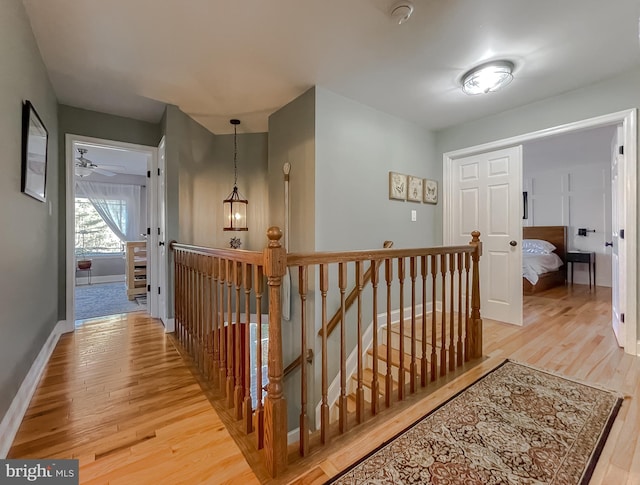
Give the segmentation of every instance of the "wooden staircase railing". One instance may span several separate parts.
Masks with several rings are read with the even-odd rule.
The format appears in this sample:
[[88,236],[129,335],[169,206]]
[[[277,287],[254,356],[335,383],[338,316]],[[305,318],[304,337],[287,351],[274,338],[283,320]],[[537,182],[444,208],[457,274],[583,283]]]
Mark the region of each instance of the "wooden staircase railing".
[[[342,320],[342,313],[341,309],[338,309],[330,320],[327,326],[328,335],[331,335],[335,329]],[[358,286],[356,285],[348,295],[345,301],[345,312],[351,308],[356,300],[358,295]],[[371,281],[373,265],[373,262],[364,274],[362,285],[366,285]],[[393,241],[384,241],[383,248],[388,249],[393,247]],[[318,335],[321,336],[323,330],[319,330]],[[380,264],[378,261],[376,264]]]
[[[299,452],[303,457],[309,453],[312,433],[319,432],[319,446],[330,443],[332,432],[330,409],[334,402],[329,389],[328,359],[340,356],[337,378],[337,433],[345,433],[351,424],[350,403],[355,400],[355,422],[360,423],[375,416],[383,406],[388,407],[462,366],[465,362],[482,356],[482,324],[480,310],[478,266],[481,250],[478,232],[474,232],[470,245],[434,248],[287,254],[280,244],[281,231],[273,226],[267,233],[269,244],[262,252],[206,248],[174,243],[176,338],[204,376],[219,392],[231,414],[258,449],[262,449],[267,472],[274,477],[283,473],[287,466],[287,400],[295,399],[299,405]],[[314,323],[307,310],[311,273],[316,274],[321,310],[321,341],[314,364],[320,368],[320,403],[311,402],[310,379],[306,364],[301,366],[299,399],[284,395],[283,378],[281,283],[288,266],[301,304],[289,323],[299,330],[301,352],[310,347],[307,341]],[[268,379],[266,399],[263,394],[262,329],[262,308],[265,297],[268,301]],[[334,293],[341,300],[337,325],[340,329],[339,342],[329,342],[328,299]],[[353,385],[348,388],[347,351],[347,327],[356,333]],[[371,346],[365,340],[365,309],[368,304],[373,316]],[[354,297],[345,295],[349,273],[355,278]],[[346,309],[350,300],[357,304],[357,313],[347,318]],[[386,308],[386,326],[377,323],[380,308]],[[309,410],[319,407],[317,423],[312,427]],[[369,280],[363,268],[367,262],[371,270]],[[405,299],[410,299],[410,306],[405,310]]]

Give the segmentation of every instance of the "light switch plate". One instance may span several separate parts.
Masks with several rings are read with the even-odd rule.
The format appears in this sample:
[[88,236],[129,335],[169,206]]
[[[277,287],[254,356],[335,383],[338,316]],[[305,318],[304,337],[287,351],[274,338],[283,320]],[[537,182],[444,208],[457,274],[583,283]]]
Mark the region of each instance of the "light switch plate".
[[417,221],[417,211],[415,210],[411,210],[411,221],[413,222]]

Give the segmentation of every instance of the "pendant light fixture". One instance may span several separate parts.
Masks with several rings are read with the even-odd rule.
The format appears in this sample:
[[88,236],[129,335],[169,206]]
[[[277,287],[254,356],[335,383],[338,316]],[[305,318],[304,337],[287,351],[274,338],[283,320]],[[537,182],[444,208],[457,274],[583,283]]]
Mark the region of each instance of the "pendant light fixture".
[[234,185],[232,191],[223,202],[223,215],[225,222],[224,231],[248,231],[247,220],[247,210],[248,200],[244,199],[238,192],[237,183],[238,174],[237,167],[237,126],[241,122],[236,119],[231,119],[230,122],[234,127]]

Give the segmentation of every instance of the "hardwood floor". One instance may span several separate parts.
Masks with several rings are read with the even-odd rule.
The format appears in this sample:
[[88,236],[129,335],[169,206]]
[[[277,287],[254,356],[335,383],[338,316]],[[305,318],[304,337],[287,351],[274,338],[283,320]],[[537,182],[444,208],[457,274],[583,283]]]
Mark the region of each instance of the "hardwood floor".
[[[62,338],[51,359],[10,452],[10,457],[75,457],[80,459],[81,483],[191,483],[259,483],[255,476],[194,377],[158,323],[143,314],[131,314],[86,326]],[[410,401],[400,414],[390,415],[379,424],[369,423],[332,442],[328,450],[315,454],[307,461],[294,463],[287,475],[278,481],[304,484],[321,483],[358,459],[485,373],[507,357],[622,392],[626,397],[594,473],[591,484],[640,484],[640,359],[623,353],[617,346],[610,325],[610,289],[600,287],[590,292],[587,286],[555,288],[537,296],[525,297],[525,326],[517,327],[485,320],[484,337],[486,359],[463,375],[446,382],[429,396]]]
[[78,328],[75,333],[62,336],[51,358],[9,453],[9,458],[78,458],[80,463],[81,484],[132,484],[259,483],[197,382],[164,332],[161,324],[141,312],[107,318]]

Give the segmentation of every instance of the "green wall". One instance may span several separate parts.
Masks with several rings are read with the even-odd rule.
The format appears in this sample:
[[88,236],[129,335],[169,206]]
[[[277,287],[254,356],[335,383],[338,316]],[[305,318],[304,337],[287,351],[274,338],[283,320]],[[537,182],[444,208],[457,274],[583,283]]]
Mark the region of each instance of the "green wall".
[[[57,102],[34,37],[23,4],[20,0],[4,0],[0,17],[0,147],[0,166],[2,173],[0,180],[0,220],[2,227],[0,244],[0,420],[5,415],[23,380],[58,320],[58,223],[59,179]],[[48,146],[46,184],[46,202],[43,203],[21,193],[22,100],[31,100],[48,131]]]

